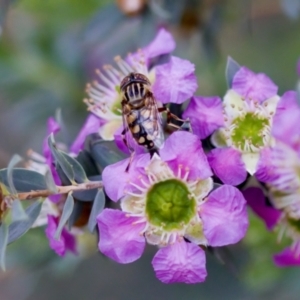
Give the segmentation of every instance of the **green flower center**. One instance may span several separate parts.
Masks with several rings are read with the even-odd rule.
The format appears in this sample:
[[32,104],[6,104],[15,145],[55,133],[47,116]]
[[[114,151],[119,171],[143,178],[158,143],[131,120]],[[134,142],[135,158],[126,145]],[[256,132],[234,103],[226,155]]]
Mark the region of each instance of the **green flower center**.
[[300,232],[300,220],[292,219],[293,218],[288,218],[288,223],[298,232]]
[[165,181],[159,182],[153,185],[151,189],[147,194],[146,211],[149,223],[155,226],[161,227],[165,230],[170,231],[175,229],[181,229],[183,225],[188,224],[194,216],[196,212],[196,201],[191,197],[187,186],[182,181],[175,179],[170,179]]
[[235,125],[235,127],[232,131],[231,137],[234,145],[239,148],[244,149],[245,145],[245,141],[247,140],[249,144],[256,147],[260,147],[264,146],[263,136],[263,132],[266,127],[269,123],[268,119],[260,117],[254,114],[249,112],[244,116],[238,117],[231,123]]

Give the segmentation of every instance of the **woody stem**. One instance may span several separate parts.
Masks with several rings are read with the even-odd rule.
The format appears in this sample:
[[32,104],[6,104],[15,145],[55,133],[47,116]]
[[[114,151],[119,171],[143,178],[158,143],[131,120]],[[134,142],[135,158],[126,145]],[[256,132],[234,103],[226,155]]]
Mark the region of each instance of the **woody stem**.
[[100,188],[104,187],[102,181],[91,181],[89,182],[81,183],[75,186],[76,185],[66,186],[55,186],[57,187],[57,191],[43,190],[36,190],[29,192],[18,193],[16,196],[19,200],[28,200],[41,197],[44,198],[54,194],[67,194],[70,192],[80,191]]

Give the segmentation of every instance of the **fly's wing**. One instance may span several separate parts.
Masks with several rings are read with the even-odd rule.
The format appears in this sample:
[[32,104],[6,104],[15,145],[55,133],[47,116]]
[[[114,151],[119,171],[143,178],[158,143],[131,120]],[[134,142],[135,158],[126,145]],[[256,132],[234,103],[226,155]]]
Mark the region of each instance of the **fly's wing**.
[[151,96],[147,96],[149,97],[148,105],[144,108],[150,112],[150,113],[149,117],[143,122],[150,124],[149,126],[144,126],[145,132],[146,130],[147,135],[151,136],[154,144],[157,149],[158,147],[158,149],[162,147],[164,142],[164,136],[161,115],[158,110],[158,105],[152,93]]
[[136,142],[135,141],[132,136],[127,120],[126,115],[125,109],[125,105],[122,104],[122,112],[123,130],[122,135],[125,146],[127,147],[130,153],[130,154],[134,152],[137,146]]

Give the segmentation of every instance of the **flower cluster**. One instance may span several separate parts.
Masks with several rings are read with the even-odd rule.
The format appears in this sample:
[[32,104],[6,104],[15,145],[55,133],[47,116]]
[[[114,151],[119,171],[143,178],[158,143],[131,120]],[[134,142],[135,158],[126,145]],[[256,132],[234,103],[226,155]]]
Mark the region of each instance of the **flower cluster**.
[[[35,221],[32,227],[37,227],[47,225],[45,232],[50,246],[59,256],[64,256],[68,250],[76,255],[78,246],[77,236],[81,234],[80,230],[73,227],[70,232],[65,225],[58,239],[55,236],[62,211],[62,204],[66,199],[59,194],[54,194],[45,199],[41,208],[41,211],[38,217]],[[55,167],[54,159],[48,144],[48,137],[52,134],[56,135],[61,129],[59,124],[53,117],[49,117],[47,124],[47,136],[44,141],[43,146],[43,156],[31,150],[28,153],[29,159],[27,166],[28,169],[35,170],[44,175],[50,169],[55,185],[61,185],[62,181]],[[80,135],[74,142],[71,148],[73,154],[78,154],[81,148],[76,146],[76,145],[80,143]],[[64,143],[59,145],[62,150],[67,150],[67,147]]]
[[[265,184],[265,190],[255,187],[248,188],[244,192],[245,197],[251,207],[265,222],[269,230],[277,230],[279,235],[279,242],[285,234],[291,241],[291,245],[279,253],[274,256],[274,262],[279,266],[300,265],[300,197],[300,179],[299,175],[300,165],[300,127],[299,123],[300,113],[300,108],[297,102],[297,97],[296,92],[291,91],[286,93],[281,97],[281,102],[274,118],[273,135],[276,139],[276,145],[269,150],[267,161],[263,169],[258,175],[259,180]],[[267,196],[270,205],[266,200]]]
[[[47,184],[55,187],[45,198],[41,212],[32,227],[47,224],[46,233],[52,249],[64,256],[67,250],[78,254],[78,237],[84,230],[78,228],[87,227],[93,234],[96,226],[99,233],[99,250],[108,257],[122,264],[130,263],[140,258],[147,243],[158,248],[151,262],[157,278],[165,283],[183,282],[188,283],[202,283],[207,276],[205,250],[209,247],[220,247],[237,243],[246,235],[248,225],[247,204],[264,220],[269,230],[278,230],[280,239],[285,234],[291,241],[290,246],[274,256],[275,263],[280,266],[300,265],[300,108],[297,101],[297,92],[289,91],[280,96],[276,84],[263,73],[256,73],[230,60],[235,65],[227,68],[233,72],[226,74],[229,86],[222,100],[219,96],[206,97],[194,95],[198,87],[194,65],[188,61],[174,56],[175,42],[171,34],[164,29],[160,29],[153,41],[147,46],[123,58],[115,57],[116,67],[107,65],[96,71],[99,80],[87,85],[88,98],[84,101],[91,112],[71,147],[55,145],[45,139],[43,156],[31,151],[28,168],[43,174],[50,168],[54,183]],[[172,117],[179,121],[189,122],[190,132],[184,130],[183,126],[169,135],[158,148],[151,152],[135,150],[129,158],[123,159],[125,143],[121,143],[121,133],[136,134],[143,141],[154,137],[145,129],[163,130],[164,124],[159,114],[167,110],[167,124]],[[133,73],[139,73],[141,80],[134,83],[131,97],[138,103],[125,116],[123,98],[125,94],[121,89],[121,80]],[[146,97],[142,90],[145,76],[149,82],[149,93],[153,96],[154,108],[146,109],[141,105]],[[186,101],[185,110],[175,116],[170,114],[165,105],[182,104]],[[48,134],[56,134],[61,128],[52,117],[48,123]],[[104,208],[105,198],[116,203],[108,208]],[[89,219],[81,221],[82,206]],[[132,120],[125,128],[124,118]],[[92,185],[93,181],[101,178],[99,185]],[[75,215],[81,222],[70,221]],[[152,115],[155,108],[158,115]]]

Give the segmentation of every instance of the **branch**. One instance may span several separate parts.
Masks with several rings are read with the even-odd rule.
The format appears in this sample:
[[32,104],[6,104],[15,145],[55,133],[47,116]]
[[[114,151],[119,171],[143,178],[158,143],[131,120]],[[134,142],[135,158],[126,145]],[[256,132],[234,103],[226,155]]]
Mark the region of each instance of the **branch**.
[[44,198],[54,194],[67,194],[70,192],[88,190],[92,189],[101,188],[103,187],[102,181],[89,181],[91,182],[82,183],[75,186],[76,185],[66,186],[57,186],[57,192],[55,192],[48,190],[37,190],[29,192],[18,193],[16,196],[19,200],[28,200],[41,197]]

